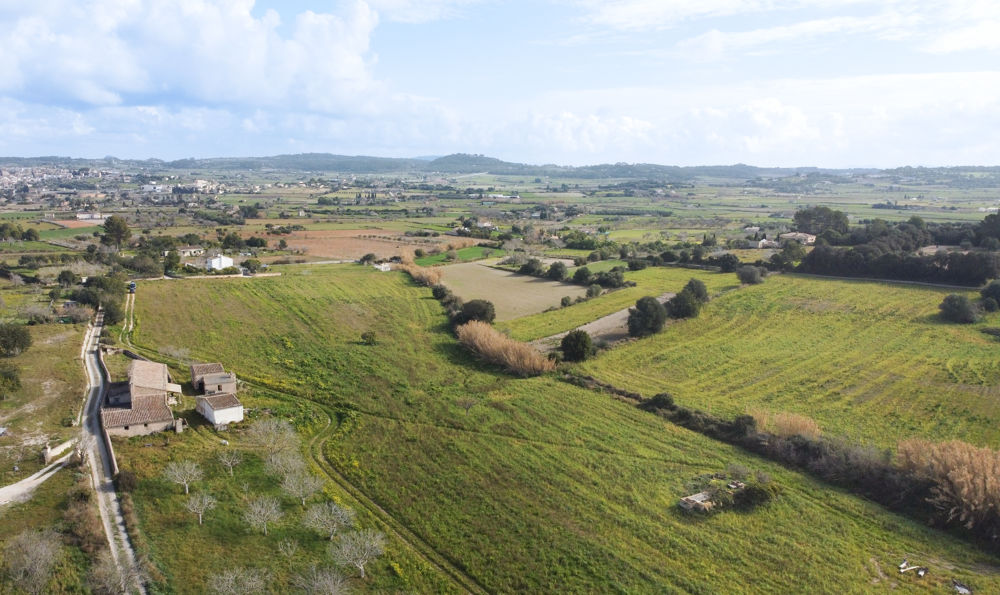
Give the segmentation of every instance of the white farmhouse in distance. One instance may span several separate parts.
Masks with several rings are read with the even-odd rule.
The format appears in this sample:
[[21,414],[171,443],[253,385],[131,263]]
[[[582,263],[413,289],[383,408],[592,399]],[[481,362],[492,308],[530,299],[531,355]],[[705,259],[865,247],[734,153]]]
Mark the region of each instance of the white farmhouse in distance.
[[234,266],[234,262],[232,258],[222,255],[217,255],[206,260],[206,269],[211,270],[220,270]]

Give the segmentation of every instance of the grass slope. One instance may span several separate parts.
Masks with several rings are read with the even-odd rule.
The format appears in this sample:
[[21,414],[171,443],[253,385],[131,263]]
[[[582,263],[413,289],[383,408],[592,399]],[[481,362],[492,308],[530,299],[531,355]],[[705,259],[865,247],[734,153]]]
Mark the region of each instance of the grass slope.
[[[334,470],[452,564],[491,592],[631,592],[644,591],[735,592],[790,591],[861,593],[893,582],[908,591],[943,587],[953,575],[980,590],[1000,589],[1000,576],[986,572],[997,561],[943,535],[779,467],[680,428],[614,399],[545,378],[515,380],[480,366],[458,350],[436,302],[400,274],[386,274],[355,266],[314,267],[276,278],[141,283],[138,296],[139,342],[149,348],[187,346],[201,359],[220,360],[242,376],[298,396],[288,402],[346,403],[362,412],[325,442],[314,442]],[[139,438],[120,450],[140,472],[141,517],[157,560],[171,578],[226,563],[271,564],[280,576],[286,563],[268,556],[268,541],[238,528],[200,530],[178,510],[182,496],[156,478],[167,457],[191,456],[209,462],[218,441],[209,429],[196,426],[193,432],[170,438],[172,453],[141,446]],[[754,513],[726,512],[707,518],[679,514],[676,502],[693,476],[722,469],[732,461],[771,473],[786,491],[776,503]],[[372,589],[399,588],[400,573],[413,589],[440,587],[441,575],[421,570],[404,543],[393,541],[385,561],[373,573]],[[271,490],[251,463],[244,479],[233,483],[214,471],[208,485],[236,503],[242,480],[254,490]],[[890,573],[903,555],[932,566],[934,573],[923,581]],[[358,345],[358,332],[373,327],[381,338],[377,346]],[[467,395],[482,402],[466,414],[454,401]],[[179,551],[203,541],[209,544],[197,558]],[[390,572],[392,561],[404,566],[402,573]],[[328,485],[332,497],[347,497]],[[279,531],[297,531],[290,522]]]
[[995,314],[982,324],[962,326],[939,321],[938,305],[951,290],[860,281],[829,280],[783,275],[770,278],[763,284],[727,294],[709,304],[697,319],[671,325],[661,334],[608,352],[582,366],[584,371],[613,384],[649,395],[665,391],[672,393],[679,403],[731,417],[751,407],[807,414],[817,420],[826,432],[891,447],[901,438],[919,436],[937,440],[958,438],[982,445],[1000,446],[1000,434],[995,421],[1000,413],[1000,368],[996,340],[979,330],[998,321]]

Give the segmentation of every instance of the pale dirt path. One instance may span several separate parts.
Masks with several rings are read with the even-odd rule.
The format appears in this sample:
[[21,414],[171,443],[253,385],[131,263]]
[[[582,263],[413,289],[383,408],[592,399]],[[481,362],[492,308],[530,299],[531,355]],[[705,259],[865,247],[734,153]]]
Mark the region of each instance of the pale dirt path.
[[0,506],[15,502],[22,502],[29,499],[36,488],[53,475],[67,463],[72,455],[72,452],[58,459],[34,474],[13,484],[0,488]]
[[[92,331],[85,336],[84,362],[88,380],[88,398],[84,407],[81,426],[85,436],[86,461],[90,469],[91,479],[96,493],[101,519],[112,557],[119,566],[125,564],[136,566],[136,555],[126,530],[119,500],[113,484],[113,476],[110,456],[103,436],[99,413],[106,389],[98,358],[99,340],[103,324],[103,312],[98,312]],[[136,586],[141,594],[146,594],[145,584],[138,583]],[[130,302],[134,302],[134,295],[130,294]]]
[[[571,330],[583,330],[588,333],[595,344],[602,341],[611,344],[629,338],[627,324],[629,313],[628,307]],[[563,337],[572,331],[567,331],[532,341],[530,344],[543,353],[547,353],[557,350]],[[663,304],[676,295],[668,292],[656,297]]]

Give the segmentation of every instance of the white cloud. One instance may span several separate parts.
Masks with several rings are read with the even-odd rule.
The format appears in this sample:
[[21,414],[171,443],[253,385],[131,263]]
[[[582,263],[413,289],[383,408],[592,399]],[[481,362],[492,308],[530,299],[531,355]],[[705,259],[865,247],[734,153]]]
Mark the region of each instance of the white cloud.
[[97,0],[88,4],[43,0],[20,11],[16,17],[0,22],[0,50],[6,72],[0,90],[9,96],[45,103],[101,106],[142,103],[150,96],[162,97],[173,104],[198,103],[208,105],[286,106],[325,111],[351,110],[362,103],[356,98],[376,86],[370,72],[369,39],[378,22],[378,14],[362,1],[346,3],[337,13],[318,14],[308,11],[297,15],[288,37],[278,34],[279,16],[271,10],[259,18],[252,15],[252,0]]
[[482,0],[369,0],[369,5],[378,12],[380,16],[388,20],[413,24],[433,21],[448,18],[454,18],[460,14],[460,7],[476,4]]

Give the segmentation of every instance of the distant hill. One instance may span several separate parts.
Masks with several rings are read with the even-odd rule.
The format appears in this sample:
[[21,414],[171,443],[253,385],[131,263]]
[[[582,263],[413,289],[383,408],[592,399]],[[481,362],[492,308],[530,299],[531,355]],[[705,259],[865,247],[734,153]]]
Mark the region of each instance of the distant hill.
[[814,167],[766,168],[743,164],[694,166],[676,166],[640,163],[599,164],[586,166],[534,165],[505,161],[484,155],[460,153],[443,156],[427,156],[411,158],[394,158],[367,156],[350,156],[325,153],[305,153],[257,157],[186,159],[167,161],[157,159],[126,160],[109,157],[101,159],[85,159],[55,156],[33,157],[0,157],[0,167],[28,167],[49,166],[106,168],[111,167],[132,167],[153,170],[295,171],[323,173],[376,174],[466,174],[483,172],[496,175],[520,175],[577,179],[645,179],[658,181],[681,182],[707,178],[733,183],[760,178],[780,178],[792,176],[843,176],[880,173],[892,178],[915,179],[924,182],[935,180],[954,182],[967,186],[987,184],[996,185],[1000,179],[1000,167],[959,167],[925,168],[904,167],[886,170],[870,169],[829,169]]

